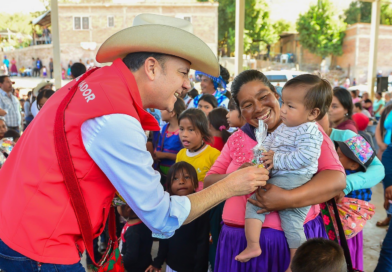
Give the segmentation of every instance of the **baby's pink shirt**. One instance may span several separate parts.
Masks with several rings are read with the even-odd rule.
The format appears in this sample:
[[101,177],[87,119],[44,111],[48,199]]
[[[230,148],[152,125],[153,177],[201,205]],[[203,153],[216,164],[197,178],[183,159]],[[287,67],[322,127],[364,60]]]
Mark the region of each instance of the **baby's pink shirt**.
[[[240,129],[229,138],[220,155],[206,176],[213,174],[226,174],[234,172],[243,164],[252,160],[253,154],[252,149],[257,143],[247,135]],[[232,224],[240,226],[244,226],[245,222],[245,212],[247,200],[251,195],[250,193],[249,195],[232,197],[226,201],[223,212],[222,218],[225,223]],[[318,163],[318,172],[325,170],[336,170],[344,173],[344,170],[339,160],[333,143],[323,130],[320,125],[318,129],[322,132],[324,139],[321,148],[321,154]],[[279,230],[282,230],[279,216],[277,212],[272,212],[266,216],[263,226]],[[305,221],[305,223],[317,217],[320,212],[319,205],[313,205],[309,211]]]

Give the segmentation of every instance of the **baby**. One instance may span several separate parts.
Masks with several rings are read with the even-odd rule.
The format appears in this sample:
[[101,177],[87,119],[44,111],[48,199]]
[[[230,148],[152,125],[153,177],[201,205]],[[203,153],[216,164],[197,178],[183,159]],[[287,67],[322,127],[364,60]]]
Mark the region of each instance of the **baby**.
[[[271,177],[268,182],[287,190],[295,189],[308,182],[317,171],[323,136],[318,127],[316,121],[321,119],[326,113],[332,100],[332,88],[329,82],[315,75],[305,74],[296,77],[287,82],[282,91],[282,99],[281,114],[282,124],[264,140],[263,146],[267,151],[263,156],[263,163],[271,173]],[[281,225],[286,237],[290,250],[291,260],[297,248],[306,241],[303,225],[310,206],[299,208],[279,211]],[[262,254],[259,241],[261,228],[265,218],[265,214],[257,214],[259,208],[248,202],[246,210],[245,225],[245,233],[247,241],[247,248],[235,257],[236,261],[245,262]],[[256,199],[255,193],[251,198]],[[289,266],[287,271],[291,271]]]

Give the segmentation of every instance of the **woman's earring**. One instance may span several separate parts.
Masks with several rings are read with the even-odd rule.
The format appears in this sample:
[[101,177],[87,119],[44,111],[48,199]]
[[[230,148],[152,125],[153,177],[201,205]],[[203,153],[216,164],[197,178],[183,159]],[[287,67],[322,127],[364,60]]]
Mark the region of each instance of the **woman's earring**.
[[348,116],[348,113],[346,113],[345,116]]

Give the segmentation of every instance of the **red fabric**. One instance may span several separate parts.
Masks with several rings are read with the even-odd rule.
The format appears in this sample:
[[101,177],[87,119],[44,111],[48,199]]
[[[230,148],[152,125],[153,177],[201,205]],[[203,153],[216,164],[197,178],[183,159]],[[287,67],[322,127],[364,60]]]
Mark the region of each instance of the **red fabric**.
[[352,117],[353,121],[355,122],[356,126],[360,132],[366,130],[367,127],[369,123],[369,119],[365,114],[361,113],[355,113]]
[[356,125],[354,121],[350,119],[348,119],[338,125],[336,128],[336,129],[345,130],[350,130],[356,133],[358,133],[358,131]]
[[[78,249],[81,253],[85,250],[77,220],[70,199],[56,156],[53,132],[56,112],[61,102],[74,84],[79,84],[78,90],[67,107],[65,113],[65,131],[76,176],[83,194],[89,215],[93,232],[95,238],[103,231],[106,220],[108,216],[115,189],[105,175],[89,156],[84,147],[81,135],[81,126],[86,120],[105,115],[119,113],[132,116],[140,121],[144,130],[159,130],[158,124],[154,117],[143,110],[141,100],[135,80],[132,74],[119,58],[111,66],[107,66],[96,71],[83,82],[74,80],[56,92],[25,131],[0,171],[0,237],[9,247],[34,260],[45,263],[68,264],[74,264],[80,260]],[[87,102],[85,94],[94,94],[95,98]]]
[[210,146],[220,151],[222,151],[223,147],[224,147],[224,143],[221,137],[215,137],[214,135],[213,139],[214,137],[214,143],[212,144],[210,144]]

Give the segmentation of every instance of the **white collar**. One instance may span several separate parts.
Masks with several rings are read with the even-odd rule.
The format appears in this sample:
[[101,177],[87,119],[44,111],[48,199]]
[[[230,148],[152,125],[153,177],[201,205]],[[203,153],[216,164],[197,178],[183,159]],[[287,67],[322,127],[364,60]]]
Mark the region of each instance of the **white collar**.
[[206,149],[209,145],[206,144],[205,147],[204,147],[200,150],[196,152],[190,152],[187,148],[186,153],[186,155],[189,157],[194,157],[200,154],[204,151],[206,150]]

